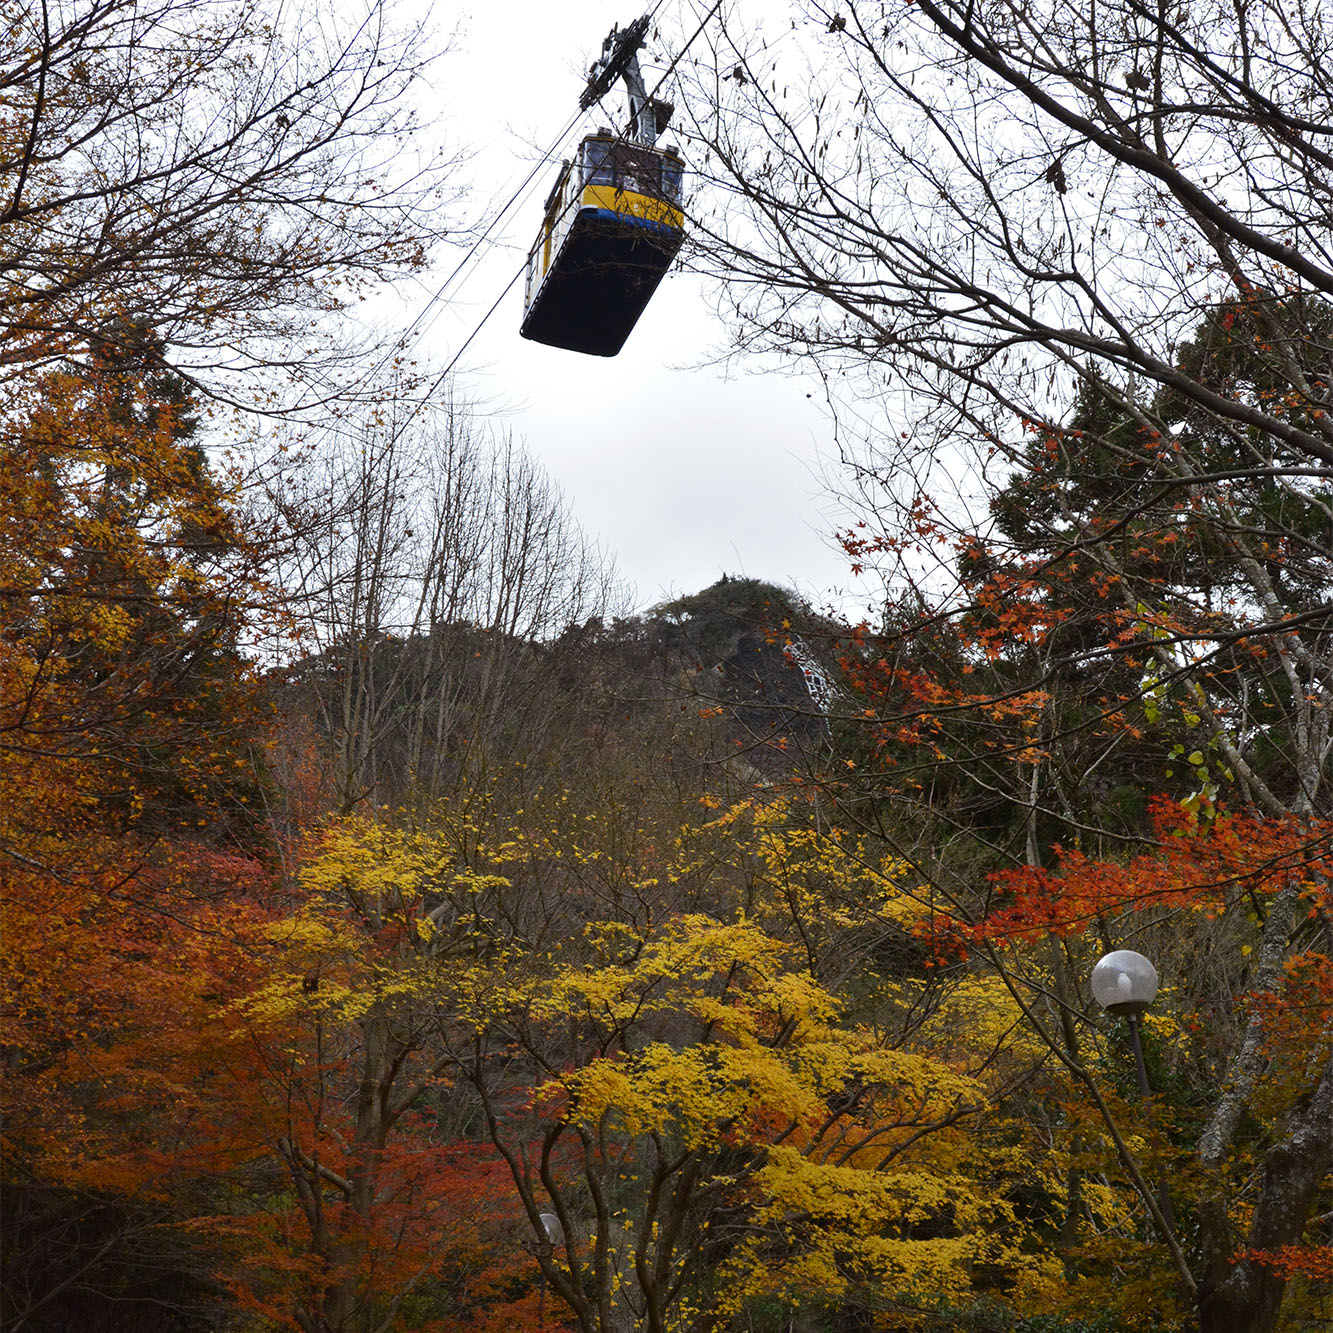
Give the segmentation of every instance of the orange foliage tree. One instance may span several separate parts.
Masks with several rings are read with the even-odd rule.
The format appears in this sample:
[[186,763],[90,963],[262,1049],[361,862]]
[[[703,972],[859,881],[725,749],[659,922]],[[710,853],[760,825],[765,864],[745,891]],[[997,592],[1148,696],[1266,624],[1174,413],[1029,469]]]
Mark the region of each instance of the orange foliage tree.
[[[845,664],[859,704],[860,761],[831,785],[845,807],[901,840],[917,830],[949,830],[942,856],[916,843],[932,911],[920,927],[950,959],[971,958],[1007,978],[1054,1055],[1097,1105],[1146,1211],[1156,1202],[1125,1150],[1124,1120],[1142,1115],[1094,1086],[1112,1073],[1085,982],[1097,953],[1129,942],[1153,954],[1168,986],[1161,1008],[1164,1030],[1155,1054],[1170,1098],[1170,1131],[1153,1150],[1180,1170],[1179,1231],[1163,1237],[1158,1303],[1185,1294],[1175,1319],[1208,1330],[1265,1329],[1318,1308],[1327,1243],[1316,1220],[1327,1212],[1333,1096],[1325,996],[1331,954],[1325,625],[1303,605],[1324,558],[1313,549],[1262,576],[1206,509],[1141,498],[1148,477],[1120,457],[1120,475],[1100,484],[1096,453],[1110,430],[1089,406],[1073,429],[1039,431],[1031,465],[996,502],[992,537],[964,536],[954,548],[966,603],[931,617],[908,610],[880,636],[864,635]],[[1065,1204],[1065,1247],[1081,1228],[1072,1183],[1089,1166],[1084,1147],[1097,1131],[1072,1112],[1063,1133],[1076,1168]],[[1248,632],[1264,579],[1285,591],[1267,630]],[[1062,475],[1072,451],[1089,464],[1081,487],[1043,475],[1048,456]],[[1200,606],[1208,583],[1234,588],[1227,608]],[[899,539],[853,539],[854,554],[869,560]],[[1274,519],[1293,527],[1308,520],[1290,504]],[[921,536],[946,539],[924,508]],[[1259,496],[1246,525],[1264,523]]]
[[261,3],[54,2],[8,9],[0,38],[0,873],[4,961],[4,1307],[15,1324],[83,1324],[121,1318],[127,1328],[213,1317],[228,1300],[218,1270],[226,1215],[269,1187],[243,1125],[226,1005],[249,975],[253,948],[280,881],[265,814],[275,791],[266,760],[270,720],[244,640],[272,603],[263,581],[270,551],[253,522],[240,520],[235,479],[210,464],[200,408],[290,407],[307,389],[326,406],[330,372],[350,359],[322,323],[365,285],[424,264],[449,163],[439,154],[423,171],[393,166],[414,118],[401,94],[431,56],[419,33],[397,34],[381,14],[313,23]]
[[204,1206],[206,1069],[194,1051],[228,987],[230,921],[241,902],[262,900],[269,883],[260,831],[263,787],[256,762],[264,715],[236,643],[258,576],[252,551],[237,533],[223,490],[194,441],[191,402],[144,331],[127,328],[76,363],[31,383],[21,408],[3,422],[0,474],[0,768],[6,798],[0,814],[0,889],[4,914],[6,1301],[16,1317],[73,1317],[87,1288],[138,1293],[167,1303],[203,1299],[207,1265],[181,1259],[179,1282],[143,1277],[157,1268],[153,1251],[194,1252],[178,1223]]

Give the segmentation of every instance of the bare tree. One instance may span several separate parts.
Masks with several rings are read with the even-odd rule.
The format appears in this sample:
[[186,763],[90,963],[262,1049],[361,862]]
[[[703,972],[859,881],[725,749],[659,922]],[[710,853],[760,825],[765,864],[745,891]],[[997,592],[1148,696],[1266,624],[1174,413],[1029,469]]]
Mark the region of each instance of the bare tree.
[[[951,538],[920,599],[930,619],[973,616],[998,564],[1079,596],[1101,630],[1009,656],[996,698],[1081,676],[1085,699],[1115,661],[1150,715],[1164,699],[1217,757],[1232,799],[1279,819],[1329,813],[1333,668],[1333,154],[1333,29],[1319,4],[1080,5],[1057,0],[922,0],[906,5],[800,3],[768,27],[724,20],[682,103],[696,112],[694,157],[720,186],[717,208],[694,219],[697,262],[721,281],[719,303],[745,346],[809,358],[827,382],[841,430],[866,441],[853,463],[886,537],[875,550],[920,560],[916,534]],[[1319,1066],[1267,1151],[1247,1243],[1260,1250],[1298,1239],[1316,1194],[1304,1145],[1327,1142],[1331,1071]],[[1221,1210],[1203,1218],[1196,1287],[1204,1329],[1269,1329],[1279,1317],[1282,1279],[1243,1256]],[[1218,1169],[1264,1069],[1256,1018],[1232,1048],[1222,1094],[1197,1143],[1205,1167]],[[1294,885],[1273,895],[1243,988],[1271,990],[1300,930]],[[1017,745],[992,767],[999,799],[1060,816],[1058,787],[1023,769]],[[1035,739],[1045,748],[1070,720],[1054,714]],[[904,606],[896,641],[913,635]],[[1329,1168],[1321,1147],[1313,1180]]]
[[327,452],[306,495],[278,497],[299,533],[285,575],[287,596],[304,628],[306,655],[293,669],[336,752],[336,803],[345,810],[414,782],[419,792],[438,791],[457,775],[470,753],[515,754],[540,744],[540,731],[557,699],[541,685],[543,647],[569,626],[607,613],[618,595],[613,567],[576,526],[554,484],[509,436],[490,436],[464,407],[450,401],[426,418],[400,403],[392,403],[360,433]]
[[445,159],[411,161],[407,139],[417,128],[408,89],[429,63],[431,43],[421,28],[395,32],[378,0],[360,6],[272,5],[256,0],[4,0],[0,42],[0,320],[9,331],[0,363],[19,368],[96,339],[109,319],[146,318],[171,348],[177,366],[250,407],[270,405],[279,379],[273,374],[260,392],[240,375],[258,364],[283,373],[308,395],[322,392],[319,373],[346,353],[321,334],[321,320],[383,278],[419,267],[443,228],[439,197],[450,185]]

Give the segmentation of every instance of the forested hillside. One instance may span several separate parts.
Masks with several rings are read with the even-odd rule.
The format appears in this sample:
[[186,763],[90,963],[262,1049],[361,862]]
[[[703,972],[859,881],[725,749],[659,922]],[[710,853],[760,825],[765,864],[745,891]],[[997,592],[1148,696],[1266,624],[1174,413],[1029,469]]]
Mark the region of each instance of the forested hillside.
[[[729,188],[727,216],[695,210],[692,262],[718,276],[738,342],[807,357],[865,438],[848,463],[865,518],[842,538],[849,565],[883,576],[876,613],[857,624],[775,584],[727,575],[701,591],[639,610],[532,452],[386,344],[357,349],[341,318],[374,286],[418,272],[455,225],[447,173],[397,160],[416,130],[404,96],[429,59],[426,34],[340,19],[305,27],[247,0],[7,4],[0,56],[0,897],[3,914],[2,1324],[5,1329],[359,1333],[567,1328],[589,1333],[1308,1332],[1333,1327],[1333,177],[1333,34],[1303,8],[1182,13],[860,3],[795,11],[818,59],[784,87],[763,32],[726,15],[680,78],[698,162]],[[1149,957],[1160,982],[1145,1006],[1105,1010],[1090,989],[1094,964],[1121,949]]]

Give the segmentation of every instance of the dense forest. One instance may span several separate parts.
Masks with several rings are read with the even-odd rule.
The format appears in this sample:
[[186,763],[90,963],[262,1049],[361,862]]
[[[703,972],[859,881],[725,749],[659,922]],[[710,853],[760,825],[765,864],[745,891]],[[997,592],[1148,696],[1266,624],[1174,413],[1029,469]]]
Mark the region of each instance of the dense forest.
[[[785,45],[742,5],[685,23],[676,78],[696,187],[686,261],[715,279],[720,318],[739,345],[822,377],[863,520],[841,537],[849,565],[883,580],[875,614],[857,624],[782,587],[742,576],[637,612],[533,455],[387,344],[360,346],[343,320],[370,291],[423,271],[454,228],[449,167],[400,161],[431,34],[333,14],[316,24],[252,0],[0,0],[0,883],[3,955],[2,1327],[17,1331],[378,1333],[382,1330],[808,1333],[1307,1333],[1333,1327],[1333,42],[1326,15],[1302,3],[1166,7],[854,0],[780,10]],[[1156,995],[1106,1010],[1090,989],[1099,958],[1126,949],[1152,960]]]

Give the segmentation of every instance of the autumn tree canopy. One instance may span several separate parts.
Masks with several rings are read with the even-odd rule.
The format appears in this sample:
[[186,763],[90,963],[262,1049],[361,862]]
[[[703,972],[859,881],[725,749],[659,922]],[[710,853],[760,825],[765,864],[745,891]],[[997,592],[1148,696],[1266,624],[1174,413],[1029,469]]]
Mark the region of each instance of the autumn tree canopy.
[[282,850],[268,820],[277,794],[267,753],[272,710],[245,649],[274,610],[272,527],[214,451],[217,398],[266,411],[328,394],[327,371],[346,356],[327,319],[372,282],[419,265],[441,228],[435,167],[420,173],[398,152],[412,119],[401,94],[429,55],[419,37],[393,37],[377,8],[346,21],[246,4],[7,4],[0,47],[0,586],[0,878],[4,915],[4,1320],[20,1327],[87,1325],[120,1310],[128,1328],[218,1317],[225,1232],[207,1223],[247,1167],[218,1112],[218,1008],[245,973],[237,946],[268,902]]
[[[1088,950],[1142,937],[1176,958],[1214,1047],[1199,1069],[1191,1129],[1175,1126],[1207,1177],[1243,1142],[1263,1160],[1240,1209],[1234,1183],[1215,1176],[1178,1236],[1161,1238],[1192,1314],[1206,1329],[1279,1327],[1284,1267],[1266,1260],[1265,1218],[1300,1216],[1304,1242],[1317,1244],[1328,1162],[1293,1165],[1328,1128],[1327,1028],[1310,1031],[1297,1095],[1256,1135],[1251,1124],[1275,1070],[1263,1018],[1292,975],[1325,968],[1333,610],[1329,602],[1333,237],[1325,204],[1330,166],[1314,109],[1330,107],[1328,27],[1314,11],[1216,6],[1168,15],[1129,4],[1100,9],[923,3],[906,7],[797,5],[773,22],[736,11],[716,31],[708,79],[691,86],[697,145],[727,202],[702,219],[698,262],[721,279],[719,309],[746,345],[806,358],[824,377],[843,440],[861,437],[853,481],[867,516],[846,542],[856,563],[886,571],[884,616],[844,658],[855,691],[843,721],[858,754],[834,787],[842,810],[911,855],[956,940],[985,940],[986,965],[1030,992],[1028,1017],[1069,1071],[1086,1070]],[[1173,934],[1170,904],[1187,904],[1228,926]],[[1025,959],[1007,954],[1015,927],[1059,940]],[[1182,852],[1205,873],[1172,879]],[[1235,1005],[1239,1021],[1218,1027],[1218,1009]]]
[[[11,5],[0,46],[0,900],[4,913],[3,1319],[17,1328],[301,1329],[303,1333],[814,1330],[1266,1333],[1327,1327],[1333,1298],[1333,809],[1333,486],[1329,31],[1316,11],[1292,5],[1190,10],[864,3],[709,15],[677,99],[698,167],[727,189],[692,218],[696,262],[724,280],[718,305],[745,345],[804,358],[861,426],[850,483],[865,504],[847,558],[886,577],[875,623],[847,625],[758,580],[728,580],[639,617],[622,614],[612,570],[523,447],[454,401],[423,412],[404,366],[386,391],[336,316],[377,282],[418,267],[452,220],[436,207],[445,170],[405,99],[426,47],[381,11],[276,10],[248,0]],[[319,403],[325,448],[312,457],[294,425],[264,468],[244,469],[216,448],[222,403],[282,423]],[[1086,980],[1098,955],[1125,946],[1152,955],[1163,986],[1136,1028],[1094,1005]]]

